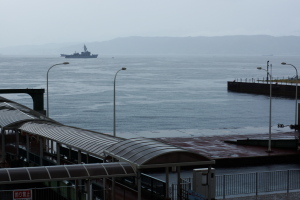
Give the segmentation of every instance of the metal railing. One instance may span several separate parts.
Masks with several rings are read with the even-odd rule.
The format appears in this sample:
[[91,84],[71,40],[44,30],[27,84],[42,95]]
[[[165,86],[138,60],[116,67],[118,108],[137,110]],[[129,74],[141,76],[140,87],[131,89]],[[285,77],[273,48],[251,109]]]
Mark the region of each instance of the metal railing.
[[[295,78],[294,80],[293,77],[273,77],[272,82],[274,84],[288,85],[292,85],[296,84]],[[237,78],[232,81],[236,82],[253,83],[262,83],[269,84],[270,82],[270,80],[268,80],[265,78]]]
[[188,199],[188,191],[192,189],[192,178],[181,178],[180,181],[180,187],[181,191],[178,191],[178,186],[177,184],[173,184],[171,185],[170,196],[172,200],[182,199],[183,200]]
[[253,195],[257,196],[260,194],[275,192],[288,193],[292,190],[300,190],[300,170],[287,170],[285,171],[259,172],[253,173],[216,176],[216,196],[225,198],[229,196],[244,195]]
[[[258,172],[249,173],[237,174],[231,174],[219,175],[215,176],[216,180],[216,194],[215,199],[224,199],[232,197],[257,196],[276,193],[284,193],[288,195],[291,192],[300,191],[300,170],[286,170],[282,171]],[[179,193],[177,190],[177,184],[172,184],[170,189],[171,193],[170,195],[172,200],[182,199],[183,200],[188,199],[187,192],[192,189],[192,178],[186,178],[180,180],[181,184],[181,190]],[[182,194],[179,197],[178,194]]]
[[[145,194],[151,199],[165,199],[166,183],[166,182],[146,174],[142,173],[141,174],[141,185],[143,194]],[[137,191],[136,178],[137,177],[123,177],[121,178],[117,178],[116,180],[118,183]]]

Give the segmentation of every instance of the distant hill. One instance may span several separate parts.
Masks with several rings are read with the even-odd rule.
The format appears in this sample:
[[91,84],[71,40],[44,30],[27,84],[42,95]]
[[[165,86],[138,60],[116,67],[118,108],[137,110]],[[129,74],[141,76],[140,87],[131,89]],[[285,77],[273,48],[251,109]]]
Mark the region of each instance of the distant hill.
[[[250,55],[300,55],[300,36],[294,36],[276,37],[264,35],[257,35],[255,36],[229,36],[207,37],[202,36],[196,37],[141,37],[135,36],[131,37],[117,38],[112,40],[101,42],[86,43],[88,50],[95,54],[104,55],[167,55],[186,54],[195,55],[212,54],[216,55],[220,54],[225,55],[235,54]],[[3,48],[0,48],[0,54],[5,55],[60,55],[61,53],[68,54],[74,53],[75,51],[80,52],[83,50],[83,43],[74,44],[53,44],[29,46],[19,46]]]

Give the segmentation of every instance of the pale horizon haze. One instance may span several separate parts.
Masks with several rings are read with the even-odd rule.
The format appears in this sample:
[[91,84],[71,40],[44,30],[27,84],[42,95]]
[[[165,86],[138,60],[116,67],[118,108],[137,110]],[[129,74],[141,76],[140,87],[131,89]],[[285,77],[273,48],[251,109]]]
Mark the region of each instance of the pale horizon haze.
[[19,1],[15,0],[0,0],[0,24],[1,28],[0,39],[0,47],[16,46],[21,45],[40,45],[52,43],[58,43],[99,42],[109,40],[120,37],[139,36],[148,37],[162,37],[166,36],[171,37],[245,35],[297,36],[300,36],[300,29],[299,25],[300,19],[300,0],[294,0],[184,0],[154,0],[150,1],[142,0],[88,0],[84,1],[80,0],[54,0],[50,1],[34,0]]

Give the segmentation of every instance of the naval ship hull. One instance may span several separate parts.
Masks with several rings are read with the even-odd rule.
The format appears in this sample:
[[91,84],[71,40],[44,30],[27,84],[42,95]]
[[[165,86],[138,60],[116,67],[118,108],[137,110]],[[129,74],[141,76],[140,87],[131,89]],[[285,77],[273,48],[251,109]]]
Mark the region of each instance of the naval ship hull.
[[91,54],[91,52],[87,51],[87,49],[85,45],[84,46],[84,51],[80,53],[76,53],[76,52],[73,54],[69,55],[65,54],[61,54],[61,57],[70,58],[97,58],[98,56],[98,54]]
[[64,55],[65,58],[96,58],[99,56],[97,55],[83,56],[80,55]]

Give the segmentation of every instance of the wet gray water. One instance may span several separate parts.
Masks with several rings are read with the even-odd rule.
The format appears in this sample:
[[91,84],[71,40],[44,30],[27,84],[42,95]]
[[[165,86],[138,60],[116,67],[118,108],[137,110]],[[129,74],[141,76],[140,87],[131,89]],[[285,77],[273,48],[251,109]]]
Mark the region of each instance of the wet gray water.
[[[116,83],[116,109],[117,135],[123,137],[135,137],[139,136],[150,137],[169,137],[198,135],[255,133],[268,132],[269,108],[269,97],[265,95],[259,95],[227,92],[227,82],[236,79],[261,79],[266,76],[266,72],[255,69],[259,66],[265,67],[268,59],[273,65],[273,77],[291,77],[295,75],[295,70],[290,66],[283,66],[279,64],[284,61],[300,66],[300,58],[295,56],[273,56],[269,57],[263,56],[118,56],[114,55],[114,59],[110,56],[101,56],[96,59],[67,59],[59,57],[41,57],[1,56],[0,68],[1,88],[46,88],[46,75],[48,68],[57,63],[68,61],[71,64],[64,66],[56,66],[49,72],[49,89],[50,117],[64,124],[111,134],[113,130],[113,87],[115,74],[121,67],[126,67],[127,71],[120,71],[117,76]],[[278,123],[289,124],[294,123],[295,100],[276,97],[273,101],[272,131],[283,131],[276,128]],[[1,95],[31,107],[33,102],[28,95]]]

